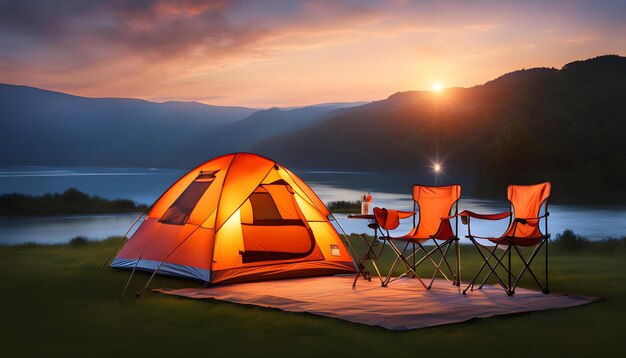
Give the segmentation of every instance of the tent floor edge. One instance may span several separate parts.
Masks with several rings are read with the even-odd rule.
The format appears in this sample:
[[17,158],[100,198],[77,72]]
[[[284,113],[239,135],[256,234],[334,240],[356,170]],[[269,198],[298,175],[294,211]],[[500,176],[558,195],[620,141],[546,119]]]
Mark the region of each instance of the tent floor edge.
[[[206,284],[211,284],[212,272],[206,269],[183,265],[166,262],[163,262],[159,269],[159,273],[167,276],[174,277],[191,279]],[[147,272],[154,272],[158,267],[160,262],[158,261],[142,259],[141,260],[120,258],[115,258],[109,266],[111,268],[127,270],[131,270],[136,266],[136,271]]]

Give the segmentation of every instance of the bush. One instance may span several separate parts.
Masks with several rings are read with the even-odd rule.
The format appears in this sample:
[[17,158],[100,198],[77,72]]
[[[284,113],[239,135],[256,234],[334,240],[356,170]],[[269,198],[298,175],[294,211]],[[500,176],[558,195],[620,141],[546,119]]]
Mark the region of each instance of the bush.
[[598,251],[611,254],[616,253],[622,253],[626,252],[626,235],[619,238],[610,237],[597,241],[592,241],[582,236],[575,233],[570,229],[565,229],[562,233],[558,233],[555,239],[551,242],[556,248],[569,251],[592,250]]
[[571,251],[576,251],[580,250],[584,248],[588,248],[591,244],[590,240],[584,237],[574,233],[572,229],[565,229],[562,233],[558,233],[554,241],[554,245],[560,248]]
[[89,241],[86,237],[82,236],[76,236],[70,240],[69,245],[72,246],[78,247],[87,245],[89,242]]
[[604,250],[610,253],[621,252],[626,252],[626,236],[622,236],[621,238],[615,238],[611,237],[604,239],[599,242],[600,247]]
[[345,213],[360,213],[361,209],[361,201],[332,201],[327,204],[327,208],[332,212]]
[[60,194],[58,193],[50,193],[39,196],[34,196],[16,193],[4,194],[0,195],[0,216],[42,215],[92,214],[108,213],[137,212],[147,209],[146,205],[138,204],[131,200],[125,199],[110,200],[97,196],[84,193],[74,188],[71,188]]

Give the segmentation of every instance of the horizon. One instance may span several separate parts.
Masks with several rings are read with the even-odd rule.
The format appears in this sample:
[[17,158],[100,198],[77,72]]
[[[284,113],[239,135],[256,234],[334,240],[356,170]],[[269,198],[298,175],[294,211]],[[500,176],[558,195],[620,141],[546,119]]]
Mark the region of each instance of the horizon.
[[480,86],[515,72],[546,68],[560,70],[565,66],[572,63],[577,62],[593,60],[599,58],[613,56],[626,57],[621,55],[611,54],[602,54],[590,58],[580,59],[573,59],[559,67],[551,67],[541,66],[529,68],[524,68],[513,70],[509,72],[501,74],[494,78],[489,79],[484,82],[466,86],[445,87],[440,82],[432,83],[431,88],[416,90],[396,91],[380,98],[376,98],[367,100],[345,101],[332,101],[320,103],[297,104],[285,106],[251,107],[236,104],[228,105],[221,105],[213,103],[206,103],[195,100],[176,99],[172,100],[160,101],[134,97],[107,96],[97,97],[86,96],[76,93],[71,93],[33,86],[14,83],[0,83],[0,85],[4,85],[29,88],[83,98],[92,99],[124,99],[144,101],[158,104],[175,103],[191,103],[216,107],[223,107],[244,108],[262,111],[272,109],[285,110],[289,110],[310,107],[322,106],[344,105],[347,107],[356,106],[386,99],[398,93],[417,92],[434,92],[438,93],[453,89],[469,89]]
[[0,1],[0,77],[2,82],[93,98],[133,98],[156,102],[182,101],[219,106],[240,106],[252,108],[290,108],[337,102],[367,102],[383,99],[397,92],[431,90],[436,85],[444,88],[477,86],[512,71],[538,67],[560,68],[567,63],[607,54],[626,55],[625,3],[616,1],[530,3],[481,1],[470,5],[454,1],[421,4],[409,1],[371,2],[275,2],[269,3],[218,1],[201,2],[103,3],[92,2],[79,6],[68,0],[53,4]]

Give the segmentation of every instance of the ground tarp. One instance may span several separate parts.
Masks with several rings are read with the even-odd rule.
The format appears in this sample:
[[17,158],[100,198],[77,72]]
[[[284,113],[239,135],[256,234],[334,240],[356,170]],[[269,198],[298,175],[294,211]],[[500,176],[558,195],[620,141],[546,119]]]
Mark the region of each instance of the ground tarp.
[[291,312],[305,312],[393,330],[407,330],[461,322],[476,318],[483,318],[500,315],[576,306],[586,304],[597,299],[569,294],[552,294],[546,295],[536,291],[518,288],[514,296],[509,297],[500,287],[486,285],[481,289],[462,295],[457,287],[446,281],[436,281],[431,290],[425,290],[417,280],[407,278],[395,281],[382,288],[379,282],[360,280],[355,288],[351,287],[353,277],[347,276],[323,277],[267,281],[215,286],[210,288],[158,289],[154,291],[177,296],[198,299],[213,299],[280,309]]

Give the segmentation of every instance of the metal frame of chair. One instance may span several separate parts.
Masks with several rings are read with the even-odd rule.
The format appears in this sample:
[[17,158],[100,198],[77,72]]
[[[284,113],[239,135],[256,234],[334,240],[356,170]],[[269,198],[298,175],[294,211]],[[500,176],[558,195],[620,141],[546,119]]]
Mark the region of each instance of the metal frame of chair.
[[[534,185],[510,185],[507,189],[510,208],[508,212],[487,215],[466,211],[459,214],[462,218],[462,222],[468,226],[468,237],[484,261],[482,265],[468,285],[462,292],[466,294],[468,290],[472,291],[483,270],[488,267],[488,271],[477,289],[481,289],[490,277],[494,276],[497,282],[509,296],[513,295],[523,275],[528,271],[543,293],[549,293],[548,282],[548,244],[550,236],[548,232],[548,200],[551,189],[551,184],[548,182]],[[470,222],[472,218],[490,220],[500,220],[509,217],[509,224],[503,235],[498,238],[477,236],[472,234]],[[513,192],[521,188],[527,190],[538,190],[533,194],[541,196],[535,211],[535,217],[518,217],[515,208],[516,201],[520,206],[519,199],[512,199]],[[538,278],[532,270],[531,265],[536,256],[545,244],[545,287],[541,285]],[[523,269],[516,275],[512,273],[512,251],[516,252],[523,265]],[[530,255],[525,257],[519,247],[534,247]],[[507,275],[506,280],[499,275],[497,271],[498,267],[502,267]],[[477,240],[486,240],[496,244],[491,247],[483,244]],[[545,233],[540,232],[540,219],[544,219]],[[530,228],[537,228],[532,230],[533,236],[523,235]],[[498,255],[497,250],[504,247],[504,251]],[[545,214],[539,215],[543,206]],[[496,262],[492,264],[492,259]]]
[[[414,207],[413,222],[413,230],[408,234],[401,237],[391,237],[388,228],[381,226],[385,234],[380,238],[388,242],[396,257],[382,286],[384,286],[404,276],[411,276],[418,279],[426,289],[431,289],[438,272],[455,286],[460,286],[460,253],[458,233],[458,204],[461,194],[461,186],[457,184],[444,186],[429,186],[414,184],[413,189],[413,203]],[[447,189],[454,191],[454,199],[448,208],[446,213],[439,217],[440,222],[435,232],[430,233],[427,237],[416,237],[411,235],[419,233],[419,227],[422,223],[422,212],[429,210],[423,202],[422,208],[419,203],[420,198],[415,195],[416,188],[420,189],[435,190]],[[435,267],[428,286],[416,272],[418,266],[427,260]],[[448,252],[453,243],[455,244],[456,260],[456,270],[453,270],[447,258]],[[399,276],[392,278],[393,273],[400,262],[406,271]],[[430,250],[425,247],[424,243],[432,240],[435,246]],[[405,245],[401,250],[394,242],[404,241]],[[433,256],[437,251],[442,257],[436,262]],[[455,219],[455,228],[454,233],[450,224],[450,219]],[[446,268],[450,273],[452,281],[446,274],[442,268]],[[421,258],[417,260],[418,253],[424,254]],[[420,214],[416,222],[416,213]],[[411,246],[409,254],[405,254],[409,248]],[[454,208],[454,215],[449,214]],[[440,245],[439,241],[444,241]]]

